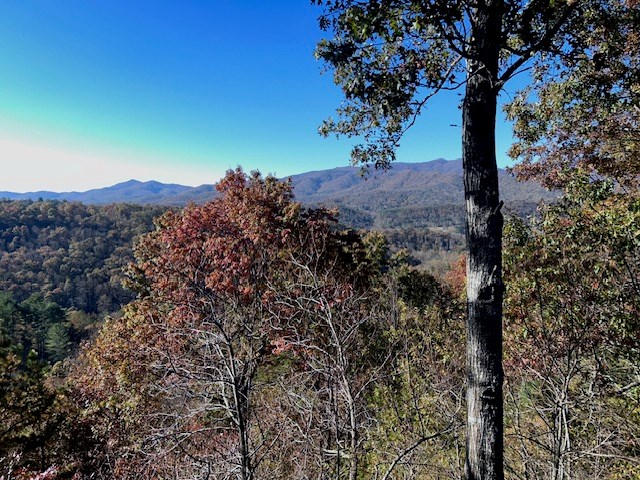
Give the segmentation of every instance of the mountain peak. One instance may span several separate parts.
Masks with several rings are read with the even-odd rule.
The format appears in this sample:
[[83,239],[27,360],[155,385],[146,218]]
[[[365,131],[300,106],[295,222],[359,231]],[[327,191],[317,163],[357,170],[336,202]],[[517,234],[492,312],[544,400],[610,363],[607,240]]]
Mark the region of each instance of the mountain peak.
[[144,183],[140,181],[135,179],[130,179],[130,180],[118,183],[110,187],[105,187],[107,188],[124,187],[135,186]]

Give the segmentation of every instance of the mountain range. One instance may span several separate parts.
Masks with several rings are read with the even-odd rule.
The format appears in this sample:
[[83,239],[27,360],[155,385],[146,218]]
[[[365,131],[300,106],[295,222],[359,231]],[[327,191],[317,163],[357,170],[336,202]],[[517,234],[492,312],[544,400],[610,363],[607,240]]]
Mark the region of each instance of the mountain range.
[[[363,177],[361,168],[355,167],[344,167],[298,174],[290,177],[297,200],[308,205],[322,205],[339,208],[344,222],[354,226],[383,228],[436,226],[461,228],[463,221],[464,196],[461,160],[450,160],[439,159],[421,163],[396,163],[386,172],[372,171]],[[23,193],[0,192],[0,198],[16,200],[36,199],[77,201],[89,204],[128,203],[182,206],[190,202],[202,203],[214,197],[216,193],[213,185],[204,185],[192,187],[175,184],[165,184],[155,181],[141,182],[134,179],[108,187],[81,192],[57,192],[43,191]],[[528,182],[518,182],[510,173],[501,169],[499,173],[501,193],[506,212],[521,215],[531,214],[540,201],[551,201],[557,197],[557,193],[547,191],[537,184]]]

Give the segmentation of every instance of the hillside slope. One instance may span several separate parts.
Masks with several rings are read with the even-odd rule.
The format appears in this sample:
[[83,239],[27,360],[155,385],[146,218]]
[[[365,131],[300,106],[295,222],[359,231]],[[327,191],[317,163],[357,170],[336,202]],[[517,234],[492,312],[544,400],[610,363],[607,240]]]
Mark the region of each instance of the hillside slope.
[[[298,200],[308,204],[323,204],[340,208],[347,222],[364,227],[387,228],[432,226],[461,228],[463,224],[464,190],[461,160],[448,161],[441,159],[423,163],[396,163],[388,172],[371,172],[366,179],[362,178],[358,167],[345,167],[322,171],[305,173],[291,177]],[[533,213],[540,201],[553,201],[558,195],[530,182],[519,182],[505,170],[499,170],[501,195],[505,203],[504,211],[508,214],[527,215]]]

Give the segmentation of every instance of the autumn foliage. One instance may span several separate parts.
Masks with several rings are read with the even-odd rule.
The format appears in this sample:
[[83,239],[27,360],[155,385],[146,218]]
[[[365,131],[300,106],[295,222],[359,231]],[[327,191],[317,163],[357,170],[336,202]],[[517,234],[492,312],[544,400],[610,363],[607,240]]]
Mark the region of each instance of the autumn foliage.
[[[185,479],[208,474],[218,478],[252,478],[269,460],[274,445],[284,433],[271,397],[283,372],[305,371],[316,365],[318,344],[330,349],[331,341],[323,338],[331,331],[320,324],[332,312],[350,324],[334,328],[358,327],[366,316],[366,302],[356,303],[375,272],[359,235],[333,231],[331,213],[323,210],[305,210],[292,200],[291,184],[254,173],[247,177],[240,169],[230,172],[218,185],[219,197],[202,206],[190,206],[180,213],[169,212],[158,220],[156,230],[142,238],[136,249],[137,262],[129,268],[129,285],[138,292],[138,299],[127,307],[122,318],[109,320],[96,342],[83,353],[77,381],[83,395],[103,419],[112,419],[101,426],[107,444],[121,453],[112,468],[122,479],[139,475],[162,476],[179,465]],[[333,334],[334,349],[345,339]],[[322,375],[335,373],[326,364]]]
[[[306,209],[294,202],[290,183],[235,170],[225,176],[214,201],[157,218],[155,230],[138,240],[135,262],[127,268],[127,283],[138,295],[121,313],[108,317],[99,332],[77,355],[49,367],[33,354],[23,365],[19,355],[29,351],[0,344],[0,408],[10,429],[0,435],[0,468],[17,478],[330,479],[459,478],[464,464],[465,358],[464,354],[466,261],[462,256],[441,278],[408,266],[405,253],[390,254],[383,234],[339,230],[330,211]],[[637,197],[619,193],[613,183],[575,176],[561,203],[541,209],[536,221],[512,220],[507,225],[505,328],[507,478],[568,479],[589,477],[630,480],[635,478],[640,434],[638,410],[638,336],[639,209]],[[20,319],[16,312],[32,312],[41,300],[18,304],[6,298],[0,311],[3,322]]]

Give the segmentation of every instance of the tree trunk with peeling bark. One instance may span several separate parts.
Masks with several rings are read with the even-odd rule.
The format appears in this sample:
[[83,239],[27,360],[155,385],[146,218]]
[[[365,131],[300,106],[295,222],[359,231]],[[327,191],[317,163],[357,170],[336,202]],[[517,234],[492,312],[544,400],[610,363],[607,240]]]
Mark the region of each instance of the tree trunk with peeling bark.
[[463,159],[466,208],[466,233],[468,250],[467,269],[467,364],[468,375],[467,398],[467,454],[465,472],[467,480],[503,480],[503,476],[502,307],[503,292],[501,256],[503,219],[500,209],[495,143],[495,123],[496,119],[498,66],[501,27],[502,1],[489,2],[478,8],[474,32],[475,42],[475,59],[468,62],[468,77],[463,108]]

